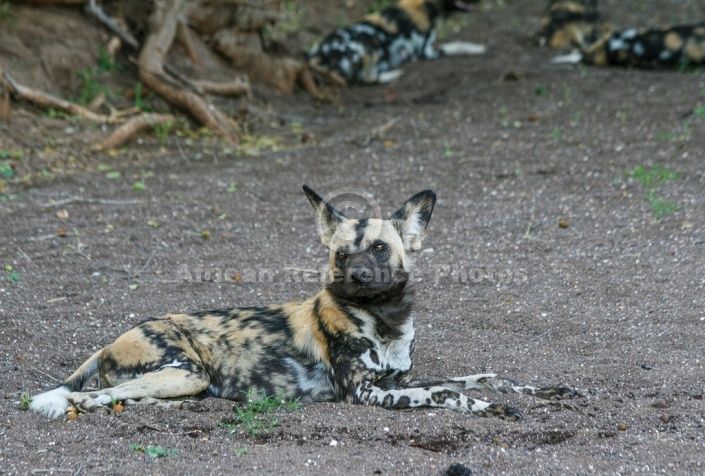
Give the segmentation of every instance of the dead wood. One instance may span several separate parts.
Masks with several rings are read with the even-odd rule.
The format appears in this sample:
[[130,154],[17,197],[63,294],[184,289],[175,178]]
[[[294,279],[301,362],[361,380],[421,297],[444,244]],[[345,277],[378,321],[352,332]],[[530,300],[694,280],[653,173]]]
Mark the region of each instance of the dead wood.
[[113,133],[106,139],[92,148],[95,150],[103,150],[116,148],[129,141],[137,134],[146,129],[152,129],[159,125],[165,125],[174,122],[175,118],[169,114],[142,113],[140,115],[133,117],[113,131]]
[[18,98],[26,100],[40,107],[55,109],[66,113],[72,115],[78,116],[95,122],[104,123],[116,123],[122,121],[121,115],[117,114],[105,115],[96,113],[87,108],[39,90],[24,86],[18,83],[5,72],[3,78]]
[[[230,118],[207,98],[208,94],[226,96],[251,95],[250,80],[270,87],[285,94],[292,93],[298,84],[313,96],[320,97],[313,75],[304,61],[287,56],[272,55],[263,39],[263,29],[285,18],[281,11],[281,0],[153,0],[144,3],[133,0],[122,0],[120,12],[110,11],[111,16],[105,12],[99,0],[36,0],[28,2],[39,5],[85,5],[86,13],[96,18],[114,35],[106,45],[105,51],[112,61],[124,43],[140,51],[136,62],[140,81],[149,89],[172,105],[189,113],[201,124],[213,130],[228,143],[236,144],[241,136],[236,121]],[[60,98],[51,94],[19,84],[9,77],[3,80],[0,70],[0,121],[9,118],[9,93],[45,108],[51,108],[96,122],[107,123],[121,123],[136,110],[114,111],[107,115],[96,112],[100,107],[111,107],[99,96],[87,107]],[[117,130],[96,148],[112,147],[124,142],[154,122],[155,117],[142,114]],[[228,58],[231,66],[248,75],[250,79],[231,76],[226,71],[213,74],[214,50]],[[167,56],[176,41],[183,49],[179,54],[191,61],[187,65],[172,55],[173,65],[167,64]],[[152,12],[147,23],[144,12]],[[225,81],[213,80],[214,76]]]
[[2,64],[0,64],[0,121],[5,122],[9,122],[11,109],[10,108],[10,102],[9,91],[10,87],[4,78]]
[[213,48],[230,59],[235,68],[246,72],[252,82],[266,85],[286,94],[292,94],[297,84],[301,85],[308,93],[315,97],[320,97],[312,74],[307,64],[300,60],[285,56],[280,57],[267,54],[263,49],[258,32],[242,32],[231,29],[224,29],[215,34],[212,41]]
[[199,122],[215,131],[222,138],[232,144],[237,143],[239,136],[237,129],[219,109],[194,92],[187,90],[170,77],[164,70],[164,60],[175,38],[180,23],[185,23],[189,11],[195,4],[182,0],[154,0],[154,11],[150,20],[152,28],[139,55],[138,62],[140,79],[151,89],[174,105],[191,113]]

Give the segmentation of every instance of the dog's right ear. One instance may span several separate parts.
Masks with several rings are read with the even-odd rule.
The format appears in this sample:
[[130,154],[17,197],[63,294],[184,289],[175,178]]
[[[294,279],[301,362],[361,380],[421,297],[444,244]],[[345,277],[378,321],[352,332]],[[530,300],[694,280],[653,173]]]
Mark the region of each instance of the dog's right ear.
[[393,224],[401,236],[405,251],[413,252],[420,249],[425,235],[425,231],[432,214],[435,205],[436,197],[435,193],[430,190],[426,190],[415,195],[411,198],[398,210],[392,215],[391,219]]
[[330,248],[331,240],[336,232],[338,225],[344,221],[345,217],[334,207],[325,201],[314,191],[307,185],[303,185],[303,189],[309,201],[316,212],[316,224],[319,235],[324,246]]

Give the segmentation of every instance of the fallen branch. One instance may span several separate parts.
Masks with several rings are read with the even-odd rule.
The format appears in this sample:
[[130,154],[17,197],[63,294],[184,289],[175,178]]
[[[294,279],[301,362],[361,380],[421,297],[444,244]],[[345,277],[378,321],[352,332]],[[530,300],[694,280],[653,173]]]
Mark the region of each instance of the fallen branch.
[[103,150],[116,148],[128,141],[138,133],[146,129],[150,129],[160,125],[174,122],[174,116],[167,114],[144,113],[132,118],[120,126],[107,138],[92,148],[95,150]]
[[230,96],[251,95],[251,89],[249,79],[245,76],[240,77],[228,82],[220,82],[204,80],[193,80],[180,73],[177,69],[165,63],[164,70],[199,94],[204,94],[209,93],[224,96]]
[[243,77],[230,82],[216,82],[204,80],[195,80],[191,82],[201,90],[208,93],[224,96],[228,96],[251,95],[251,90],[249,81]]
[[[134,205],[143,203],[143,200],[120,200],[106,199],[86,198],[78,196],[70,197],[66,199],[55,201],[51,201],[44,203],[37,203],[38,206],[44,208],[49,208],[64,205],[70,203],[79,202],[94,203],[102,205]],[[45,236],[52,237],[56,235],[47,235]]]
[[116,123],[122,121],[122,115],[112,115],[108,116],[96,113],[84,107],[42,91],[24,86],[19,84],[8,74],[4,72],[3,77],[12,90],[20,99],[24,99],[40,107],[55,109],[66,113],[84,118],[95,122],[104,123]]
[[363,142],[359,143],[353,141],[353,145],[354,144],[362,148],[366,148],[371,144],[373,140],[379,139],[385,135],[392,127],[402,119],[400,116],[398,116],[391,119],[385,123],[372,129],[366,137]]

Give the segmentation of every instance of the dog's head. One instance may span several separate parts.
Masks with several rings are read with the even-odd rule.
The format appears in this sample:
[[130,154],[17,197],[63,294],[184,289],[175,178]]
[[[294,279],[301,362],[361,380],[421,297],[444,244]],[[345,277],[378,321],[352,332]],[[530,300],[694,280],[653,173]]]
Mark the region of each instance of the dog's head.
[[421,248],[427,226],[434,208],[436,196],[434,192],[427,190],[413,196],[387,220],[378,218],[348,219],[332,205],[324,200],[308,186],[304,185],[303,190],[317,214],[318,231],[322,242],[330,251],[329,261],[328,288],[335,295],[342,298],[356,300],[377,298],[405,286],[411,271],[412,261],[408,254]]

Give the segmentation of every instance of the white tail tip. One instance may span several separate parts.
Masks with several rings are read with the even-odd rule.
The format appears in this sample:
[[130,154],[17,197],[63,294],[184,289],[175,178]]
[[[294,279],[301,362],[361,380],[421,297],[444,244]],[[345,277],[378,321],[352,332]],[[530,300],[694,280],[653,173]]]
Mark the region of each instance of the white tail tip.
[[58,418],[64,415],[69,405],[67,397],[71,392],[67,387],[63,385],[54,389],[37,395],[33,397],[29,407],[30,410],[41,414],[49,418]]
[[556,56],[551,60],[551,63],[556,64],[577,64],[581,62],[583,58],[583,54],[578,52],[568,54]]

